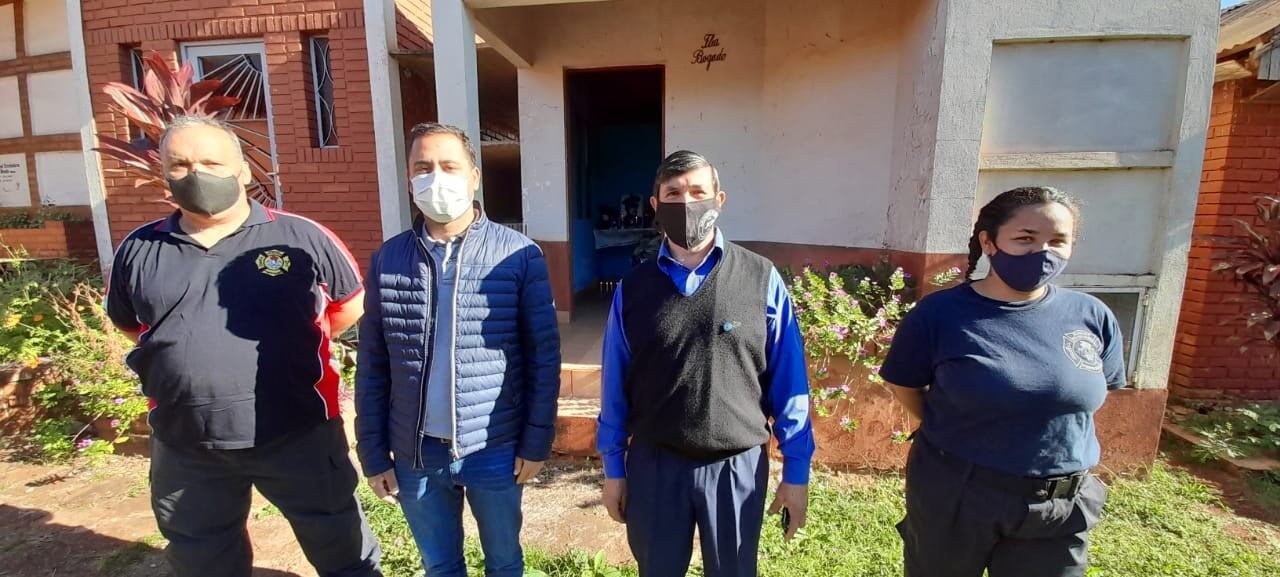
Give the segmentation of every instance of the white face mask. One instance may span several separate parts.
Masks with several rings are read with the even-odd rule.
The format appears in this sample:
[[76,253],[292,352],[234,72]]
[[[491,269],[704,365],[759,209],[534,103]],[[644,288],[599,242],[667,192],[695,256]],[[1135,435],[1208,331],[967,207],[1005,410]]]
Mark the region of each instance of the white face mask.
[[436,171],[415,176],[410,181],[415,203],[427,218],[439,223],[447,223],[459,218],[473,207],[469,191],[469,181],[464,177],[437,170]]

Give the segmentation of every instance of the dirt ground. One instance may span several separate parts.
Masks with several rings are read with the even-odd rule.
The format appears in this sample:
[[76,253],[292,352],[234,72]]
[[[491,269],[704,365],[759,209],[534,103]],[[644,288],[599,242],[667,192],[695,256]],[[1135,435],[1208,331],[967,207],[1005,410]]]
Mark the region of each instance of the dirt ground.
[[[160,538],[150,508],[146,475],[149,461],[139,457],[112,457],[99,467],[34,465],[15,460],[11,454],[0,453],[0,540],[0,576],[115,577],[154,577],[170,575],[158,549]],[[622,526],[612,522],[599,504],[600,469],[580,462],[554,462],[525,490],[525,543],[546,550],[563,550],[576,547],[593,551],[604,549],[614,562],[629,559]],[[255,577],[315,576],[296,544],[287,522],[256,493],[248,524],[255,555]],[[475,535],[474,521],[467,519],[467,533]]]

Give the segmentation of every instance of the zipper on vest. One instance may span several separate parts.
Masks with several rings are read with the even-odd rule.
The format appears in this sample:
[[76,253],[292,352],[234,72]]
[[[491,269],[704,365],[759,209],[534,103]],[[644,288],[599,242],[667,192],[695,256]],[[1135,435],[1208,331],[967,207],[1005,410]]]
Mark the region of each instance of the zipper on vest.
[[[427,324],[427,336],[425,340],[424,357],[425,361],[423,369],[420,375],[418,413],[417,417],[415,454],[413,468],[419,470],[424,468],[422,457],[422,446],[425,439],[424,418],[426,407],[426,379],[430,371],[430,366],[433,359],[431,353],[435,336],[434,324],[436,319],[435,310],[439,291],[438,287],[430,292],[431,300],[429,307],[430,320]],[[421,237],[417,235],[417,245],[432,271],[434,281],[434,260]]]
[[458,427],[456,395],[456,349],[457,337],[458,295],[460,288],[463,249],[467,236],[463,236],[459,241],[456,255],[454,288],[452,298],[453,302],[451,324],[451,335],[452,341],[449,348],[450,354],[450,395],[452,436],[450,446],[450,451],[454,460],[459,459],[458,442]]

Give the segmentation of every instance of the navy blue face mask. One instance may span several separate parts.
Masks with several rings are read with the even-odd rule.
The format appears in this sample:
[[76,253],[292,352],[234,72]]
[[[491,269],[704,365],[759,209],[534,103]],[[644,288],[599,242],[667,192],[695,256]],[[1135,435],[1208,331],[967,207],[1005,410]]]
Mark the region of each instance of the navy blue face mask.
[[1012,255],[997,248],[997,252],[989,257],[992,269],[1009,287],[1021,292],[1032,292],[1046,285],[1066,268],[1068,260],[1052,251],[1033,252],[1021,255]]

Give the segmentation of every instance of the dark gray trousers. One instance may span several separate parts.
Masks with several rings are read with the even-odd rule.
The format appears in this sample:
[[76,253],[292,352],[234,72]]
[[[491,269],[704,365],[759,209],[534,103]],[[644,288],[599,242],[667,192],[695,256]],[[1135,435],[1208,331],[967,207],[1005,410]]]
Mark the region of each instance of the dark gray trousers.
[[287,518],[306,557],[322,577],[356,577],[379,576],[380,549],[355,498],[357,475],[347,455],[347,445],[340,418],[257,448],[234,450],[187,449],[168,445],[152,436],[150,473],[153,510],[161,533],[170,542],[165,553],[176,577],[249,577],[253,554],[245,526],[251,503],[251,487],[255,487]]
[[705,575],[709,577],[755,577],[757,573],[757,556],[768,483],[768,458],[760,446],[726,459],[709,463],[687,459],[664,449],[636,444],[628,449],[625,515],[628,540],[642,577],[685,577],[690,564],[695,526],[699,532]]
[[1105,484],[1090,474],[1074,497],[1042,500],[1017,495],[984,485],[972,478],[974,465],[960,466],[943,458],[921,438],[910,451],[906,475],[906,518],[897,526],[904,542],[905,577],[981,577],[985,568],[990,577],[1082,577],[1087,567],[1088,532],[1099,520],[1107,494]]

